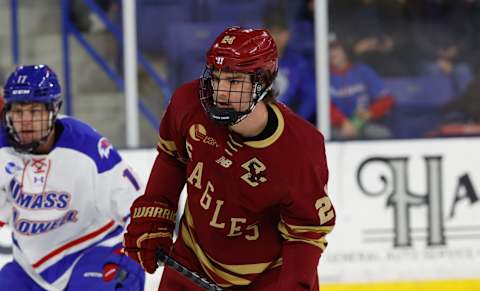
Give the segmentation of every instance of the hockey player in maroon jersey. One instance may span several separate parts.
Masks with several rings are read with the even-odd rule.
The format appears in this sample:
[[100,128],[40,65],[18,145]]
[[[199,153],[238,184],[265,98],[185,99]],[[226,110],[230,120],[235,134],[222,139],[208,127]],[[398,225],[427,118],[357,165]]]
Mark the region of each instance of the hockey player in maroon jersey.
[[[275,101],[275,93],[271,90],[278,68],[277,47],[267,30],[230,27],[220,34],[207,53],[206,67],[202,77],[178,88],[172,98],[161,124],[157,158],[152,169],[145,194],[137,199],[131,207],[131,220],[124,238],[125,251],[151,274],[156,270],[156,250],[160,248],[182,264],[226,289],[243,290],[318,290],[317,266],[321,255],[327,245],[325,235],[331,231],[335,223],[335,212],[326,192],[328,174],[323,136],[312,126],[282,104]],[[165,267],[159,290],[200,290],[195,285],[174,270]],[[178,237],[172,248],[172,240],[179,195],[186,182],[188,195]]]

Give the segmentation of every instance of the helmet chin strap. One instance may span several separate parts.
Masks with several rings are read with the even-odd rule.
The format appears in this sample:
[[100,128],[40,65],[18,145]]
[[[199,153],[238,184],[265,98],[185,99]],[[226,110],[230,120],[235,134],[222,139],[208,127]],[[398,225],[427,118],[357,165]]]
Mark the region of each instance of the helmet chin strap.
[[243,114],[231,108],[221,109],[220,109],[214,105],[213,104],[210,110],[210,117],[216,122],[220,124],[228,126],[236,123],[241,119],[243,119],[241,115]]
[[22,144],[16,141],[11,141],[13,142],[15,151],[19,152],[20,153],[34,153],[42,143],[41,141],[35,141],[28,144]]

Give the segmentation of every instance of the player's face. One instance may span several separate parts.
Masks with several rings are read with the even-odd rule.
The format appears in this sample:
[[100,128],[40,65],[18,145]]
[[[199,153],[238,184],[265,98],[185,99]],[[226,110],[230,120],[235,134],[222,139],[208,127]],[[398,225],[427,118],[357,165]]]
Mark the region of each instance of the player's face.
[[19,137],[22,144],[28,144],[37,141],[39,141],[48,134],[48,120],[49,114],[46,108],[46,105],[41,103],[34,103],[22,104],[16,103],[18,104],[12,104],[11,115],[13,126]]
[[212,79],[214,92],[214,97],[213,95],[215,106],[222,108],[231,108],[239,112],[247,110],[250,106],[250,103],[252,99],[252,90],[253,86],[249,75],[247,74],[236,72],[222,72],[215,70],[213,73]]
[[344,49],[341,45],[337,44],[332,44],[334,45],[330,45],[329,51],[330,61],[331,65],[334,67],[340,68],[344,66],[348,63],[348,58]]

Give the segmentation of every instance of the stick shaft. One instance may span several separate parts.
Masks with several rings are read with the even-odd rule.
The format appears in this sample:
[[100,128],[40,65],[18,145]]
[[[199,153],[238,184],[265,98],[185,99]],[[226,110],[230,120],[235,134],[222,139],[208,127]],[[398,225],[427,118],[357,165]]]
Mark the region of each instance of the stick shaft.
[[175,270],[200,287],[206,290],[213,291],[223,291],[223,289],[214,283],[211,282],[207,279],[190,270],[186,267],[181,264],[173,258],[165,254],[161,251],[157,251],[157,264],[159,265],[163,263],[171,268]]

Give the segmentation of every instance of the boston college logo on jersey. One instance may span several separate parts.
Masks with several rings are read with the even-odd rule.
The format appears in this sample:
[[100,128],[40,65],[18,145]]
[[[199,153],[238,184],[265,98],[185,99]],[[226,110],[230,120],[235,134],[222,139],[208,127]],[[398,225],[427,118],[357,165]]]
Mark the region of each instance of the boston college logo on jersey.
[[243,164],[242,163],[242,168],[243,168],[248,172],[241,176],[241,178],[251,186],[254,187],[258,186],[261,183],[263,183],[267,181],[267,177],[266,179],[265,174],[266,167],[261,161],[256,158],[253,158]]

